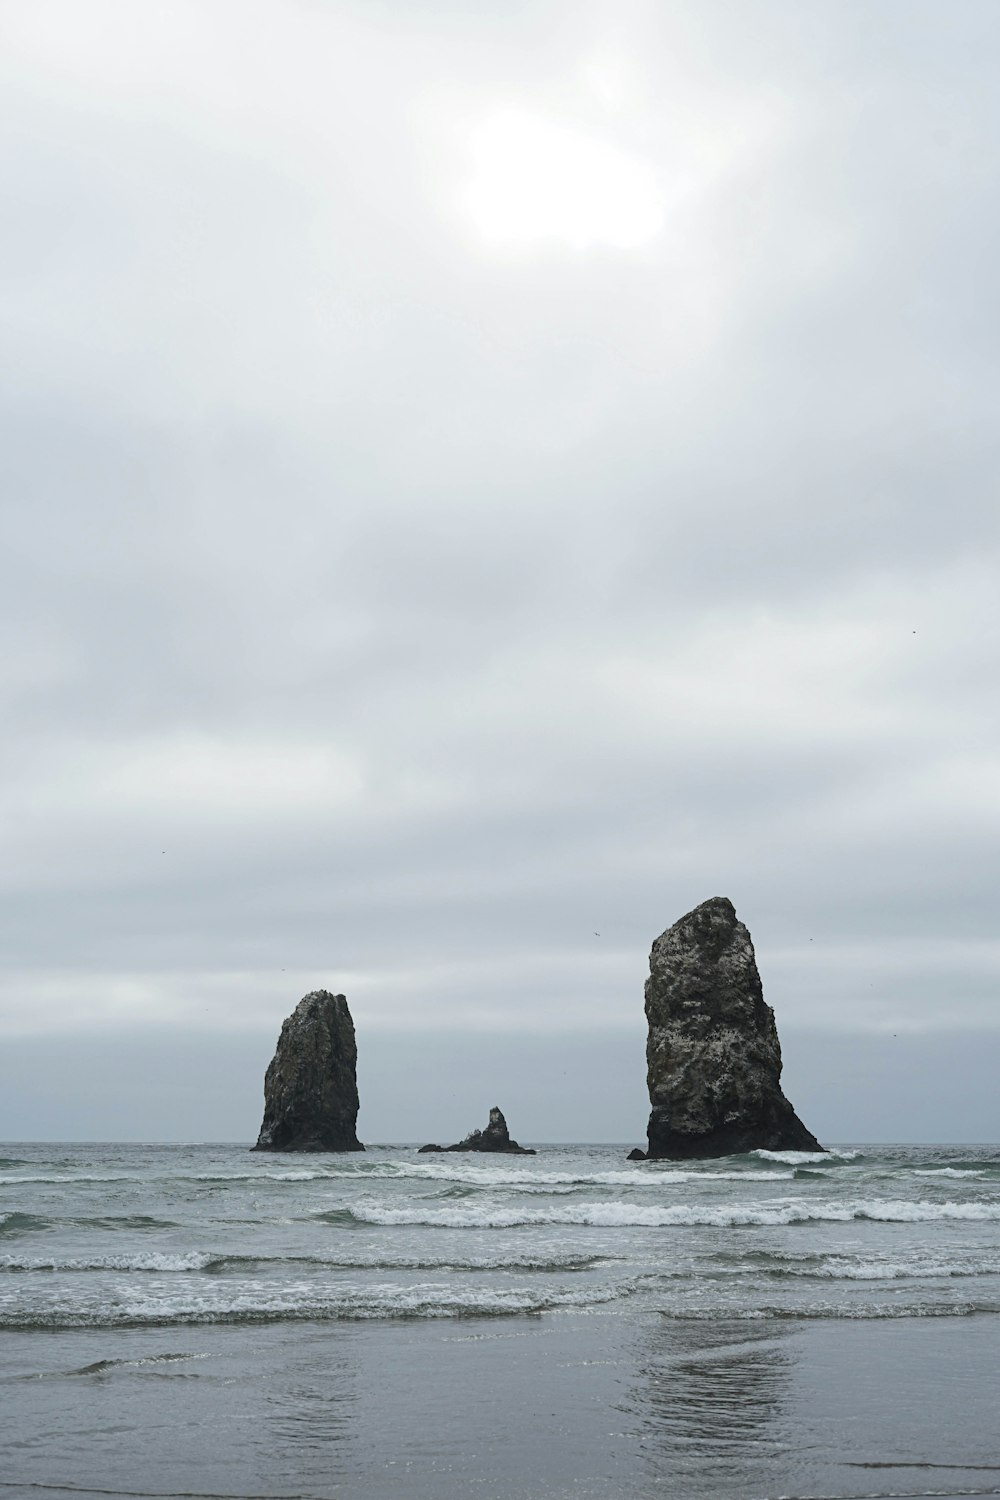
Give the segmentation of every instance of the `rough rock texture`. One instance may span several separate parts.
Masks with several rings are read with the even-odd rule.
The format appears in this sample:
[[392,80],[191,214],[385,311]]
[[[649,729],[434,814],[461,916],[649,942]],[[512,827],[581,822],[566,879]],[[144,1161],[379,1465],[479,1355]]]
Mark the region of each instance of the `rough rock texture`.
[[484,1130],[474,1130],[461,1142],[444,1147],[434,1144],[425,1145],[419,1148],[419,1152],[485,1152],[515,1154],[537,1154],[532,1148],[523,1148],[515,1141],[511,1140],[505,1119],[498,1106],[490,1109],[489,1123]]
[[320,990],[307,994],[283,1023],[274,1058],[267,1069],[264,1084],[265,1104],[263,1121],[255,1151],[363,1151],[355,1131],[359,1104],[356,1076],[357,1053],[354,1028],[345,997]]
[[765,1002],[750,935],[728,898],[716,897],[695,908],[654,941],[650,957],[650,975],[645,988],[645,1009],[648,1022],[647,1061],[651,1111],[648,1127],[649,1159],[722,1156],[759,1149],[816,1151],[824,1149],[800,1121],[780,1088],[781,1054],[773,1011]]

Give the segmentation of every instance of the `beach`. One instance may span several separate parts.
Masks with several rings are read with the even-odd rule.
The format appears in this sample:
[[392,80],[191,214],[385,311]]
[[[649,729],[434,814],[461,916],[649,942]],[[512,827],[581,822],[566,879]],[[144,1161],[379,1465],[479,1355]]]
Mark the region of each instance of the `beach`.
[[848,1148],[824,1162],[734,1158],[679,1172],[667,1163],[625,1164],[618,1147],[542,1147],[534,1160],[419,1159],[411,1147],[382,1148],[355,1158],[252,1157],[243,1147],[57,1147],[3,1146],[0,1306],[4,1348],[0,1493],[260,1497],[275,1500],[398,1496],[532,1500],[548,1497],[836,1497],[1000,1494],[1000,1453],[996,1417],[1000,1347],[1000,1164],[993,1148]]

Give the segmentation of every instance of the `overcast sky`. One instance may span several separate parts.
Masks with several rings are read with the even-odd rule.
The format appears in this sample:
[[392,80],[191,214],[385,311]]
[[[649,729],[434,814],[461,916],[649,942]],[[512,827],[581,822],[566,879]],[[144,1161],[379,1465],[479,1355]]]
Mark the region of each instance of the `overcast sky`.
[[1000,1139],[998,424],[1000,11],[994,0],[680,0],[459,5],[452,0],[0,0],[0,463],[4,524],[0,603],[2,914],[0,1137],[254,1138],[263,1076],[282,1019],[309,988],[345,991],[359,1032],[363,1140],[458,1138],[499,1102],[521,1139],[643,1139],[646,1115],[642,990],[652,938],[702,899],[725,893],[749,927],[786,1052],[786,1089],[808,1126],[833,1139]]

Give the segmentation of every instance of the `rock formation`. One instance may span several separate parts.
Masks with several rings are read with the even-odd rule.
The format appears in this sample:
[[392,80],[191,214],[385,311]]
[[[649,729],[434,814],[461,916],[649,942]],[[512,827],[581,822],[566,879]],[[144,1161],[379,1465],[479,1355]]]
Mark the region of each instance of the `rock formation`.
[[274,1057],[266,1071],[264,1087],[265,1104],[263,1121],[255,1150],[285,1152],[364,1151],[355,1133],[359,1104],[356,1076],[357,1053],[354,1028],[345,997],[320,990],[307,994],[283,1023]]
[[716,897],[696,907],[655,940],[650,957],[650,976],[645,985],[645,1009],[648,1022],[647,1077],[651,1107],[648,1129],[648,1159],[710,1157],[749,1152],[756,1149],[818,1151],[824,1149],[800,1121],[780,1088],[781,1056],[773,1010],[765,1003],[750,935],[728,898]]
[[435,1152],[484,1152],[528,1155],[537,1153],[531,1148],[523,1148],[515,1141],[511,1140],[505,1119],[498,1106],[490,1109],[489,1123],[484,1130],[474,1130],[461,1142],[447,1146],[429,1144],[418,1148],[420,1153]]

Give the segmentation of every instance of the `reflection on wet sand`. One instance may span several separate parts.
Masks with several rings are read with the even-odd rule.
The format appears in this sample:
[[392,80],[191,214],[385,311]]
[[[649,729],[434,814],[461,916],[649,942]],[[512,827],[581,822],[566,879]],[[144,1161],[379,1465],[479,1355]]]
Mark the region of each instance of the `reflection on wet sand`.
[[295,1367],[284,1371],[281,1379],[272,1378],[273,1372],[265,1371],[259,1425],[250,1442],[259,1450],[258,1463],[279,1491],[283,1477],[295,1473],[297,1483],[307,1490],[314,1485],[319,1490],[334,1477],[339,1478],[357,1471],[362,1461],[359,1449],[359,1341],[356,1330],[336,1325],[307,1325],[298,1332]]
[[649,1329],[648,1343],[639,1363],[631,1395],[640,1425],[641,1452],[649,1480],[660,1485],[697,1475],[697,1490],[746,1493],[772,1477],[790,1455],[789,1406],[793,1392],[792,1373],[795,1361],[788,1327],[772,1322],[758,1328],[743,1321],[683,1321],[666,1319]]

